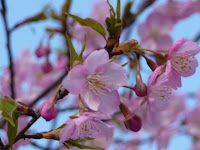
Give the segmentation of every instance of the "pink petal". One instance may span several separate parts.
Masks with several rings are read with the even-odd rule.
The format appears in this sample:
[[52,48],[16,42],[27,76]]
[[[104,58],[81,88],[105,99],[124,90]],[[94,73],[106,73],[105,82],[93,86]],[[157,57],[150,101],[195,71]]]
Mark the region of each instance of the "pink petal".
[[105,95],[99,95],[100,101],[101,101],[100,104],[98,111],[99,109],[99,111],[104,113],[107,114],[111,114],[119,109],[120,99],[119,95],[117,90],[116,90],[114,91],[113,91]]
[[109,60],[109,56],[107,51],[103,49],[101,50],[92,52],[86,59],[84,62],[84,65],[90,73],[94,73],[97,68],[103,64],[107,63]]
[[[197,65],[198,67],[198,62],[196,58],[194,56],[173,56],[173,58],[171,62],[172,67],[174,68],[176,72],[182,76],[187,77],[193,75],[196,71]],[[182,58],[184,57],[184,59]]]
[[184,38],[181,38],[175,42],[172,46],[169,52],[169,59],[171,59],[172,55],[173,52],[178,50],[178,49],[183,43],[184,42]]
[[66,88],[70,93],[75,95],[79,94],[81,90],[84,86],[86,84],[86,80],[88,73],[86,70],[86,68],[82,65],[78,65],[74,67],[70,70],[70,71],[67,78],[64,79],[62,83],[64,88]]
[[74,120],[68,120],[67,123],[64,128],[60,131],[59,136],[60,140],[60,144],[61,144],[65,141],[69,140],[70,138],[74,133],[76,129],[76,126],[74,122],[72,121]]
[[126,71],[121,65],[114,63],[107,63],[98,68],[97,72],[101,73],[102,72],[101,76],[103,79],[103,81],[102,82],[106,84],[106,88],[107,87],[111,90],[115,90],[124,85],[127,83],[127,79],[125,75]]
[[186,54],[184,53],[188,54],[192,54],[193,56],[200,52],[200,48],[196,42],[190,41],[184,41],[182,45],[178,48],[177,53],[180,54]]
[[177,90],[177,88],[182,86],[181,80],[181,76],[177,74],[177,73],[171,66],[171,62],[169,59],[166,64],[167,64],[166,67],[166,72],[168,77],[166,77],[170,80],[170,84],[174,90]]
[[86,88],[81,91],[81,96],[85,104],[91,109],[95,111],[97,111],[100,104],[99,95],[95,94],[93,91]]

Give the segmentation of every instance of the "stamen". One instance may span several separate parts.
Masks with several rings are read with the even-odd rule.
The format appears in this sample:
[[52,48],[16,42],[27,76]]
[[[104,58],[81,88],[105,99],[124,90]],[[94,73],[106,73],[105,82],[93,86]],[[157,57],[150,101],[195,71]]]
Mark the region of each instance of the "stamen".
[[106,87],[105,81],[102,76],[98,75],[100,74],[95,74],[93,75],[89,75],[87,79],[88,79],[87,85],[89,88],[90,89],[97,95],[103,94],[101,95],[107,95],[108,92],[112,92],[111,91],[108,87]]

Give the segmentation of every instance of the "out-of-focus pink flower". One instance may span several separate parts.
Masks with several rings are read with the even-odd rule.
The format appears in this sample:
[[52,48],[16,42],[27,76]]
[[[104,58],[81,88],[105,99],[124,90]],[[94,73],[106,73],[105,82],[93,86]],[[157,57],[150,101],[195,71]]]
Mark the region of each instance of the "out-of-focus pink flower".
[[35,52],[36,56],[40,58],[41,57],[46,56],[49,52],[49,47],[47,47],[49,46],[45,47],[42,42],[41,41],[38,47]]
[[162,18],[164,17],[158,13],[153,12],[155,13],[150,14],[145,22],[139,25],[138,28],[138,33],[141,39],[141,46],[145,48],[162,51],[166,51],[169,50],[169,49],[172,44],[172,40],[170,36],[167,34],[172,30],[173,24],[174,23],[168,20]]
[[193,75],[196,71],[197,65],[198,67],[198,62],[197,60],[194,56],[200,52],[200,48],[197,43],[196,43],[192,41],[185,41],[184,38],[181,38],[173,44],[170,50],[169,55],[169,60],[171,64],[171,66],[177,74],[182,76],[187,77]]
[[113,133],[113,127],[108,125],[98,119],[106,119],[110,118],[109,116],[101,114],[95,113],[90,112],[92,113],[86,112],[88,113],[83,113],[81,116],[74,119],[67,120],[65,124],[66,124],[64,128],[61,130],[59,135],[61,144],[66,141],[70,139],[75,140],[80,139],[84,139],[89,137],[92,138],[103,138],[107,139],[104,141],[108,142],[112,139]]
[[67,89],[70,93],[76,95],[80,94],[83,99],[84,103],[91,109],[97,111],[97,110],[103,112],[107,114],[110,114],[117,110],[119,106],[120,101],[119,96],[117,89],[121,86],[125,85],[127,80],[125,74],[126,70],[125,69],[121,67],[121,65],[114,63],[113,62],[109,63],[109,58],[108,54],[106,50],[102,49],[103,50],[92,52],[86,59],[83,64],[73,67],[70,71],[67,78],[63,80],[63,87]]
[[187,114],[186,119],[187,128],[190,135],[191,134],[193,136],[200,137],[200,132],[199,128],[200,124],[200,117],[199,119],[200,111],[200,106],[198,105],[197,107],[192,110],[192,111]]
[[57,110],[55,106],[53,106],[53,107],[49,109],[49,105],[48,102],[45,102],[42,107],[41,110],[41,116],[47,121],[49,121],[55,118],[57,113]]
[[200,148],[200,141],[199,140],[193,144],[192,143],[192,148],[191,146],[190,150],[199,150]]
[[[86,51],[90,53],[97,49],[102,49],[105,47],[106,43],[106,42],[102,35],[99,34],[99,33],[92,29],[88,27],[84,27],[76,23],[73,30],[74,32],[74,34],[73,34],[75,38],[76,39],[82,43],[83,43],[85,34],[86,34],[87,38]],[[92,11],[90,16],[89,17],[94,19],[100,23],[106,28],[105,25],[105,21],[106,17],[109,17],[109,8],[107,2],[104,0],[93,4],[95,5],[92,7]]]
[[175,128],[168,127],[164,128],[163,128],[156,132],[158,133],[155,135],[154,141],[156,141],[158,145],[158,150],[165,149],[169,148],[168,147],[169,142],[171,137],[176,134],[179,130],[179,128]]
[[193,1],[175,2],[177,1],[170,2],[172,1],[168,1],[168,2],[154,9],[156,10],[153,10],[157,13],[161,14],[165,19],[165,20],[170,21],[170,20],[174,22],[174,24],[178,21],[182,19],[186,18],[193,14],[196,10],[195,9],[195,5]]

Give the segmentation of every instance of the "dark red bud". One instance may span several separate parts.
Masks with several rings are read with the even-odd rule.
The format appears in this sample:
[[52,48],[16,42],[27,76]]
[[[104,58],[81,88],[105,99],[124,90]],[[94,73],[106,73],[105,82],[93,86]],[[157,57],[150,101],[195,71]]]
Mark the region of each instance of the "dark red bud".
[[145,84],[143,82],[140,74],[138,73],[137,72],[136,79],[136,84],[134,89],[137,96],[142,97],[147,95],[147,88]]
[[133,131],[133,132],[137,132],[141,129],[142,125],[142,121],[140,117],[141,116],[139,116],[135,114],[132,114],[134,115],[127,117],[129,118],[125,118],[124,123],[127,129]]

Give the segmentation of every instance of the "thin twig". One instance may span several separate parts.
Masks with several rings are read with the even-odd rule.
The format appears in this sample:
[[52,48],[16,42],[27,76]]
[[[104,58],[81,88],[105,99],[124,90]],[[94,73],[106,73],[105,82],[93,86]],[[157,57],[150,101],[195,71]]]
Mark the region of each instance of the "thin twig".
[[68,71],[67,70],[62,74],[64,75],[62,75],[53,83],[44,91],[34,100],[32,101],[33,102],[28,105],[29,107],[33,107],[39,100],[45,96],[52,90],[61,83],[65,76],[67,75]]
[[7,43],[6,44],[8,52],[9,60],[10,77],[11,81],[10,80],[11,96],[14,100],[15,98],[15,87],[14,78],[15,76],[14,71],[14,67],[12,54],[11,50],[10,37],[10,30],[8,29],[7,14],[7,10],[5,5],[5,1],[3,0],[1,0],[2,9],[1,11],[2,15],[5,28],[6,36]]

